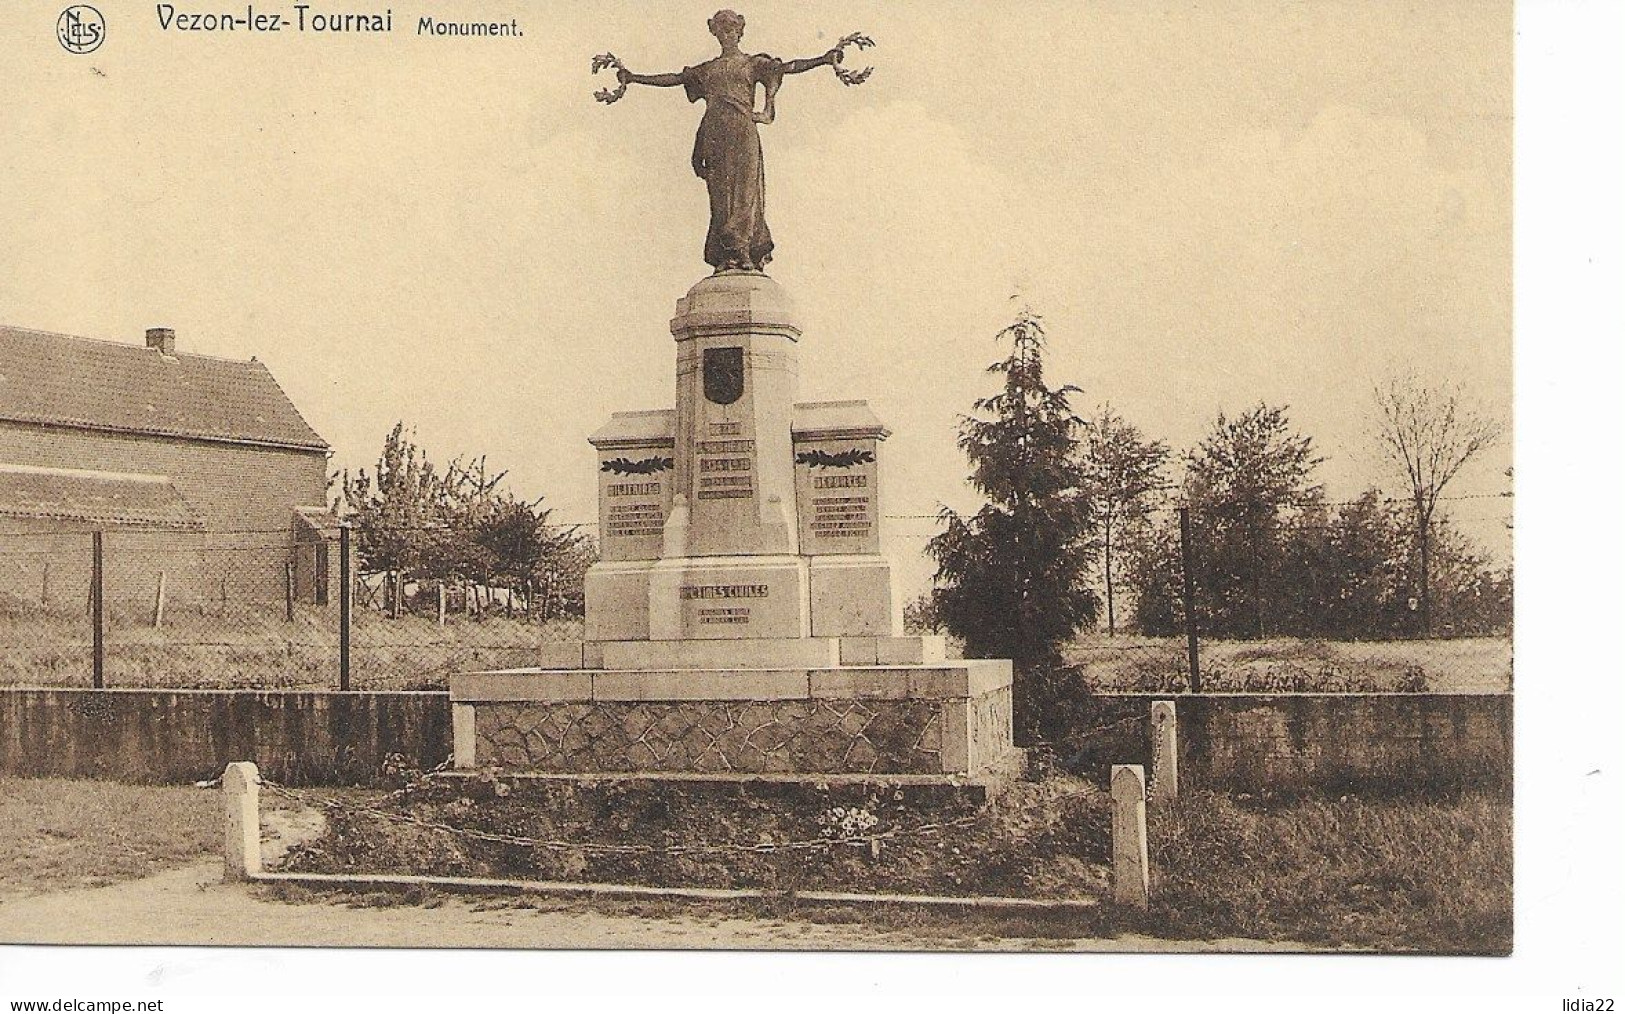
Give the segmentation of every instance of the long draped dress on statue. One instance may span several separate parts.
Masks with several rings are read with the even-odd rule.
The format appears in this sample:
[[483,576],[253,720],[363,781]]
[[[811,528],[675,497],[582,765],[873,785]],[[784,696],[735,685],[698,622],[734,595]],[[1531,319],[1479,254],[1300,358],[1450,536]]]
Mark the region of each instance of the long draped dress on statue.
[[720,56],[700,65],[684,69],[681,76],[689,102],[705,99],[707,107],[695,140],[692,159],[695,174],[706,181],[710,205],[710,223],[704,251],[705,261],[714,268],[762,268],[771,258],[773,243],[765,218],[765,178],[760,137],[752,115],[756,86],[782,77],[782,64],[771,56],[738,54]]

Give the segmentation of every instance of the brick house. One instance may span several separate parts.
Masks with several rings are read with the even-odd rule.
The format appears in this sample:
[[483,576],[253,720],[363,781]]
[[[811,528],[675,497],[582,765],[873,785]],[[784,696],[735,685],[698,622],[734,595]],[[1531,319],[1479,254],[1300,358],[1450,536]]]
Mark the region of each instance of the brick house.
[[326,547],[337,525],[326,508],[329,446],[305,421],[263,363],[180,353],[172,329],[149,328],[144,346],[0,326],[0,599],[60,606],[83,601],[89,582],[89,532],[103,531],[107,598],[113,601],[149,599],[161,571],[170,601],[283,600],[291,562],[296,596],[303,602],[326,602],[338,553]]

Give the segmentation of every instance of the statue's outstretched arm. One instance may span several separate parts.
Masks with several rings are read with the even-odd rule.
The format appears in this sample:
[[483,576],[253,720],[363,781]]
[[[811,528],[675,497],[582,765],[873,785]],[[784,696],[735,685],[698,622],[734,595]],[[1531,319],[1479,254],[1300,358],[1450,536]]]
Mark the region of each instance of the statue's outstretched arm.
[[594,57],[591,64],[592,72],[596,74],[600,71],[613,68],[616,72],[618,87],[614,89],[603,88],[593,94],[598,101],[608,104],[618,101],[624,94],[631,83],[661,87],[670,87],[683,84],[683,75],[674,73],[647,75],[634,73],[627,69],[613,53],[604,53]]
[[841,51],[837,48],[816,57],[786,61],[781,64],[783,74],[798,74],[824,66],[834,66],[839,63],[842,57]]
[[667,73],[647,75],[643,74],[638,74],[622,68],[617,75],[618,81],[622,84],[636,84],[660,87],[671,87],[683,84],[683,76],[679,73]]
[[864,83],[873,68],[851,71],[841,68],[845,49],[849,46],[855,46],[861,50],[874,47],[874,41],[861,33],[853,33],[842,38],[835,47],[820,56],[783,62],[780,66],[782,74],[798,74],[823,66],[830,66],[843,84],[854,85]]

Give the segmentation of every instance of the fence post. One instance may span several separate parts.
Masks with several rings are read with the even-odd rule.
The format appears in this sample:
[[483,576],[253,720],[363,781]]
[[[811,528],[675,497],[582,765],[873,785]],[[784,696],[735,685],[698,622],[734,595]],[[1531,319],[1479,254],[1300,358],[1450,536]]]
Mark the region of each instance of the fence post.
[[105,634],[103,533],[99,530],[92,533],[92,557],[90,598],[92,631],[92,688],[100,689],[105,686]]
[[291,623],[294,619],[294,598],[295,576],[295,565],[293,560],[285,561],[285,621]]
[[442,580],[436,583],[437,601],[437,625],[444,626],[447,619],[447,597],[445,584]]
[[1152,703],[1150,713],[1151,755],[1151,775],[1148,789],[1153,802],[1166,802],[1177,797],[1179,788],[1177,715],[1175,701],[1159,700]]
[[1192,693],[1201,693],[1201,685],[1193,563],[1192,539],[1189,507],[1179,507],[1182,570],[1183,598],[1186,631],[1189,679]]
[[257,765],[251,762],[234,762],[227,765],[221,778],[227,821],[224,853],[226,881],[248,880],[262,872],[262,861],[260,835],[259,794],[260,780]]
[[453,765],[459,769],[470,769],[476,766],[477,736],[476,711],[473,705],[464,703],[454,703],[452,707],[453,753]]
[[163,571],[159,572],[152,616],[152,627],[156,629],[162,625],[166,601],[166,586],[167,574]]
[[1113,897],[1116,904],[1144,910],[1148,908],[1149,892],[1149,866],[1147,843],[1144,769],[1139,765],[1113,765],[1111,771],[1112,815]]
[[339,690],[346,691],[350,690],[350,655],[351,615],[354,595],[351,554],[351,529],[347,523],[340,526],[339,534],[340,548],[340,582],[341,588],[339,626]]

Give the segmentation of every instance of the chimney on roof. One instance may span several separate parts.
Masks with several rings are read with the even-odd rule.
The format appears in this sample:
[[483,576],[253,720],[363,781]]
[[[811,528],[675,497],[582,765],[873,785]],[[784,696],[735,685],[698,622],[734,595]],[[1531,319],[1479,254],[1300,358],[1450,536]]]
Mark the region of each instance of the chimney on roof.
[[153,327],[146,330],[146,346],[150,349],[157,349],[164,357],[176,357],[176,338],[174,329],[166,327]]

